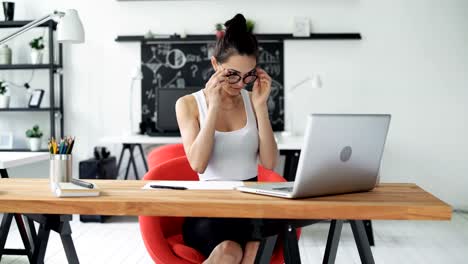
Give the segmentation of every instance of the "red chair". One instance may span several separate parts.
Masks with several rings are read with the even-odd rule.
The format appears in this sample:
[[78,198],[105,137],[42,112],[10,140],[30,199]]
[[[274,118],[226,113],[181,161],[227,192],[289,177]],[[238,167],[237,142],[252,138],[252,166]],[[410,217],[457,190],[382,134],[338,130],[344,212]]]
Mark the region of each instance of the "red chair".
[[186,155],[184,149],[183,144],[179,143],[181,144],[169,144],[157,147],[151,151],[148,155],[147,159],[148,161],[148,165],[150,169],[162,163],[172,159]]
[[[183,217],[169,217],[139,216],[140,229],[144,243],[151,257],[156,263],[167,264],[196,264],[201,263],[206,259],[203,255],[194,249],[184,245],[182,234],[182,226],[184,219]],[[197,173],[193,171],[186,157],[182,156],[160,164],[151,169],[143,178],[145,180],[199,180]],[[286,181],[282,177],[274,172],[259,166],[259,172],[258,181]],[[281,240],[277,244],[273,254],[271,263],[284,263],[282,245]]]

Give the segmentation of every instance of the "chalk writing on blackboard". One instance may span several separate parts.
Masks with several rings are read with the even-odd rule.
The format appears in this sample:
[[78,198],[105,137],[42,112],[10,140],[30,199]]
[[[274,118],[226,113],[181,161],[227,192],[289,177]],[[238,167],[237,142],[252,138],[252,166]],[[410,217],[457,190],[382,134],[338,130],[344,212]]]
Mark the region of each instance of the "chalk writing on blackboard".
[[[143,68],[142,93],[142,120],[150,120],[164,128],[165,125],[170,126],[169,130],[177,130],[174,108],[175,101],[181,96],[195,92],[204,87],[214,71],[211,61],[215,46],[215,41],[197,41],[161,42],[156,43],[142,43],[141,50],[141,56]],[[264,42],[259,41],[259,55],[257,61],[257,65],[268,73],[272,79],[271,93],[267,103],[273,129],[277,132],[284,129],[284,97],[283,46],[282,41]],[[246,87],[248,91],[253,87]]]

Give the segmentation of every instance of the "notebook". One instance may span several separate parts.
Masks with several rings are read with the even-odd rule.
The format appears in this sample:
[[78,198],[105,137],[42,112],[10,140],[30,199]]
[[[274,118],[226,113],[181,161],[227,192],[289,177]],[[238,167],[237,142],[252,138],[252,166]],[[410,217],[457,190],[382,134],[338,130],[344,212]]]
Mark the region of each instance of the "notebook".
[[100,192],[99,188],[95,185],[92,189],[76,185],[77,184],[69,183],[57,183],[57,185],[55,189],[55,195],[58,197],[84,197],[95,196],[99,196]]

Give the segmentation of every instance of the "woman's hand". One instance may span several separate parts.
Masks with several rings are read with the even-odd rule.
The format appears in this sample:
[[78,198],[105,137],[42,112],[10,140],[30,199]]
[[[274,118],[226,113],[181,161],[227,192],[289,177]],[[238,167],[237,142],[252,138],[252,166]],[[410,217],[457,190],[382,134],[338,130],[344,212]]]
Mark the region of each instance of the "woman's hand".
[[206,83],[204,91],[206,95],[209,104],[208,108],[217,108],[220,106],[221,102],[221,91],[222,87],[226,84],[226,79],[225,74],[227,74],[227,71],[223,69],[218,69],[211,77],[209,81]]
[[257,109],[261,107],[266,107],[267,105],[267,101],[271,91],[271,78],[264,69],[257,68],[257,75],[258,77],[254,84],[252,92],[252,102],[255,109]]

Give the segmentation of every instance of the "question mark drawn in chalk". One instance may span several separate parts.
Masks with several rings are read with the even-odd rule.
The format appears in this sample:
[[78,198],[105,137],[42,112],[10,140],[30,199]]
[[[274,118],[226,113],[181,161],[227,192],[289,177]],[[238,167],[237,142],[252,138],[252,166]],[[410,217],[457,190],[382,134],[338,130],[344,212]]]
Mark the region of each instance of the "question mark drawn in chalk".
[[196,76],[196,74],[198,70],[198,66],[194,64],[192,65],[190,66],[192,67],[190,67],[192,71],[192,77],[195,78]]

